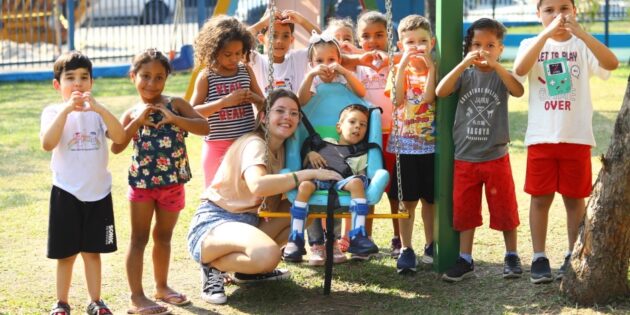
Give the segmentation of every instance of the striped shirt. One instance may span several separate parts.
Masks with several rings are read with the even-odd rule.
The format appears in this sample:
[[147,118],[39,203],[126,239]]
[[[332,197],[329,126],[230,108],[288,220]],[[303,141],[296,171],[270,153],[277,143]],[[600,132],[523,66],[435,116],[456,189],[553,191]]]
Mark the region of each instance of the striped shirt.
[[[255,120],[252,103],[243,103],[238,105],[226,107],[210,115],[207,119],[210,128],[210,132],[205,138],[206,141],[213,140],[232,140],[237,138],[244,134],[253,130],[255,125]],[[204,103],[208,103],[222,98],[239,89],[249,89],[251,81],[250,77],[245,65],[239,65],[237,73],[232,76],[221,76],[213,72],[208,72],[208,92]]]

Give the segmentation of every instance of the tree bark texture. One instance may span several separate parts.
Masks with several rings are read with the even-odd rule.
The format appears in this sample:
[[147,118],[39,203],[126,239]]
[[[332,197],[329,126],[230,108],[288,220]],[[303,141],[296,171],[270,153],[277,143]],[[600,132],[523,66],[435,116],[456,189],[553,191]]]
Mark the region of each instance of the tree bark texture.
[[582,305],[604,304],[614,299],[630,296],[630,290],[628,276],[628,271],[630,256],[630,76],[626,93],[614,127],[611,143],[605,156],[601,157],[603,164],[595,184],[592,195],[588,203],[586,216],[572,254],[571,266],[564,277],[560,288],[569,298]]

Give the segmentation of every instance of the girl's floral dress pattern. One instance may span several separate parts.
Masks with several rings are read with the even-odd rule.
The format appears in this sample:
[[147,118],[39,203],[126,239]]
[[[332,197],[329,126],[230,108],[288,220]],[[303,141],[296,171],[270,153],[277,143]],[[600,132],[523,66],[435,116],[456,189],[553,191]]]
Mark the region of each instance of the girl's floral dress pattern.
[[[165,124],[158,127],[144,125],[139,128],[133,139],[133,148],[132,163],[129,169],[128,181],[130,186],[137,188],[148,189],[166,186],[187,183],[191,178],[191,173],[188,160],[185,143],[185,139],[187,132],[172,124]],[[156,126],[162,118],[161,112],[154,112],[149,117],[149,121]],[[172,104],[169,102],[166,106],[167,109],[173,111]]]

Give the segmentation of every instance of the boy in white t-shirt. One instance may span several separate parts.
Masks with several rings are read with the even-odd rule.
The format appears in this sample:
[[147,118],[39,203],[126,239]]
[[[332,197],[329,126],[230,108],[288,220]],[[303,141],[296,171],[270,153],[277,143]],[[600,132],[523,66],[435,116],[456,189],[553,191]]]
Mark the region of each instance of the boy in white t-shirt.
[[55,62],[53,87],[61,93],[63,103],[47,106],[42,113],[40,138],[42,147],[45,151],[52,151],[51,166],[53,173],[53,185],[51,193],[50,204],[47,258],[57,259],[56,285],[57,301],[50,314],[71,314],[68,299],[74,261],[79,253],[84,260],[86,280],[91,301],[86,310],[87,314],[112,314],[100,297],[101,271],[100,253],[108,253],[117,250],[111,191],[111,175],[107,169],[108,157],[107,136],[117,143],[123,143],[126,133],[118,120],[101,104],[97,102],[91,94],[92,83],[92,65],[87,56],[72,50],[60,56]]
[[568,249],[562,266],[556,278],[561,278],[569,266],[570,256],[586,211],[585,198],[590,195],[592,186],[591,147],[595,145],[592,128],[592,105],[590,93],[589,76],[596,75],[606,80],[619,63],[616,57],[608,48],[582,29],[576,20],[576,9],[573,0],[537,0],[537,14],[545,28],[538,36],[524,40],[520,45],[514,65],[514,73],[524,82],[526,76],[529,80],[529,101],[528,126],[524,142],[528,149],[525,191],[531,195],[530,212],[530,226],[534,253],[532,261],[530,282],[535,283],[548,283],[553,281],[549,262],[545,253],[545,245],[549,210],[556,191],[562,195],[567,214]]
[[[307,49],[290,49],[295,39],[294,34],[295,23],[303,27],[309,34],[313,32],[321,33],[319,27],[308,20],[298,12],[291,10],[277,11],[276,9],[273,39],[274,79],[274,88],[286,88],[297,94],[306,72],[309,61],[307,54]],[[254,50],[251,56],[251,60],[250,65],[255,75],[261,90],[266,95],[268,92],[269,63],[267,54],[262,54]],[[247,28],[267,49],[269,44],[268,39],[266,34],[269,26],[269,11],[267,11],[257,23]]]

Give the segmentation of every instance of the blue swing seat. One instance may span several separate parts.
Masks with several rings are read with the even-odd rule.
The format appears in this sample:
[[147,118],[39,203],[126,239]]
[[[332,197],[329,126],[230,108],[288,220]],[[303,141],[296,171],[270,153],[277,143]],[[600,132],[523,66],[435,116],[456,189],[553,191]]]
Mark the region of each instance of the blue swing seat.
[[[317,86],[317,92],[302,109],[304,113],[321,137],[337,138],[336,125],[340,113],[343,108],[351,104],[359,104],[368,107],[372,107],[370,103],[357,96],[344,85],[339,83],[327,83]],[[369,185],[366,190],[366,197],[369,205],[374,205],[379,202],[389,179],[389,174],[383,167],[383,159],[382,154],[376,147],[368,150],[367,176],[370,180]],[[280,173],[287,173],[303,169],[302,160],[300,152],[302,145],[308,134],[306,128],[301,123],[292,138],[287,139],[285,146],[285,168]],[[379,110],[373,110],[369,119],[369,129],[366,135],[368,142],[376,143],[382,148],[381,114]],[[325,211],[328,197],[328,191],[321,190],[315,192],[308,201],[310,211]],[[345,210],[350,204],[350,196],[348,192],[339,191],[339,203]],[[297,194],[297,188],[287,193],[288,199],[293,202]]]

